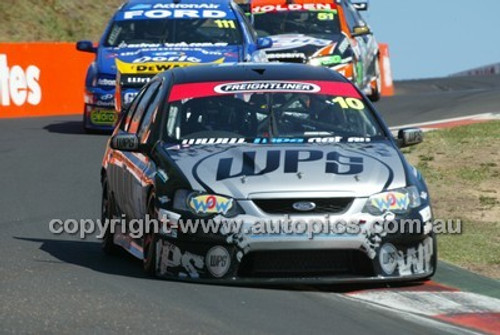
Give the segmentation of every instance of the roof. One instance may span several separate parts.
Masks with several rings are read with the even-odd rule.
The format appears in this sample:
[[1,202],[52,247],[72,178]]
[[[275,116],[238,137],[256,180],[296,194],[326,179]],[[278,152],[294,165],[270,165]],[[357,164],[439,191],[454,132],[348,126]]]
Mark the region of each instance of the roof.
[[350,82],[335,71],[329,69],[325,67],[314,67],[309,65],[301,64],[271,63],[228,63],[217,65],[203,65],[180,68],[176,68],[160,75],[165,76],[172,72],[174,79],[174,84],[204,82],[243,80],[247,81],[260,80],[308,80],[325,81]]

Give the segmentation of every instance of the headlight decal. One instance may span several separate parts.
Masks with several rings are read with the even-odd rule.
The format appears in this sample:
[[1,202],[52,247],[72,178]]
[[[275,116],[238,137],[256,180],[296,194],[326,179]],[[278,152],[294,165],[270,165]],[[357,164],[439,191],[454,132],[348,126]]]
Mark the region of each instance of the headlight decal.
[[380,215],[387,212],[391,212],[397,214],[403,214],[408,213],[410,209],[416,208],[421,206],[421,201],[417,187],[411,185],[410,187],[389,191],[373,195],[368,200],[362,212],[373,214],[371,215]]
[[405,211],[408,209],[410,202],[409,195],[407,194],[396,192],[388,192],[371,198],[371,205],[383,212],[388,211]]
[[213,195],[208,195],[195,195],[191,197],[188,202],[189,206],[194,213],[201,214],[226,214],[233,206],[233,199],[227,198],[221,196]]

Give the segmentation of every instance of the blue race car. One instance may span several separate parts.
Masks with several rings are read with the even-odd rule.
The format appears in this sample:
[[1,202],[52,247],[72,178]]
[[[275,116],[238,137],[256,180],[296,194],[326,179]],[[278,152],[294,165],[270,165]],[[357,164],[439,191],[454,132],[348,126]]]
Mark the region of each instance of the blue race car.
[[78,41],[77,50],[96,54],[96,59],[89,67],[86,80],[83,126],[85,131],[108,131],[113,129],[123,106],[127,106],[138,93],[140,88],[156,74],[172,68],[211,63],[228,63],[252,61],[265,61],[266,57],[262,49],[272,47],[272,41],[268,38],[258,38],[242,10],[230,0],[213,0],[209,1],[189,0],[132,0],[127,2],[116,12],[96,48],[91,41]]

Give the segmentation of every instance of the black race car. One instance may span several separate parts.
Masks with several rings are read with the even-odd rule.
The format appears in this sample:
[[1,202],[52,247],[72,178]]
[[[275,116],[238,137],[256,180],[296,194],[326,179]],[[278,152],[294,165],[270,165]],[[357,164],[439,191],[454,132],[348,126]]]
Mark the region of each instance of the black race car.
[[[415,280],[429,278],[436,270],[436,241],[432,229],[432,215],[426,186],[419,172],[407,163],[398,148],[422,142],[422,132],[417,129],[403,129],[395,139],[373,106],[355,86],[336,72],[325,67],[279,63],[257,64],[248,63],[212,65],[173,69],[158,75],[144,87],[124,114],[108,144],[101,171],[103,219],[114,220],[103,240],[104,251],[114,253],[121,247],[143,260],[145,271],[155,275],[177,279],[224,282],[350,282]],[[404,219],[416,221],[415,230],[398,229]],[[388,232],[385,224],[391,224],[394,231]]]

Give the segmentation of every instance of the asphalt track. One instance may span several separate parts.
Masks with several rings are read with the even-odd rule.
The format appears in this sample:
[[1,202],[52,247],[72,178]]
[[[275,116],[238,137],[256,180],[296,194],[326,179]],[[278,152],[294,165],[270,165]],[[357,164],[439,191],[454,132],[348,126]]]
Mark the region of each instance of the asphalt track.
[[[143,275],[140,263],[128,257],[107,257],[101,253],[99,243],[93,238],[83,240],[67,235],[55,236],[49,232],[48,224],[51,219],[98,218],[100,209],[99,169],[107,136],[100,135],[83,135],[79,116],[34,119],[0,120],[0,188],[1,192],[0,215],[0,332],[35,333],[188,333],[210,333],[301,334],[305,333],[354,334],[456,334],[461,332],[442,324],[373,307],[346,298],[343,293],[359,287],[313,287],[253,288],[190,284],[151,279]],[[378,106],[391,126],[489,112],[498,112],[500,108],[500,77],[429,80],[398,83],[398,96],[382,100]]]

